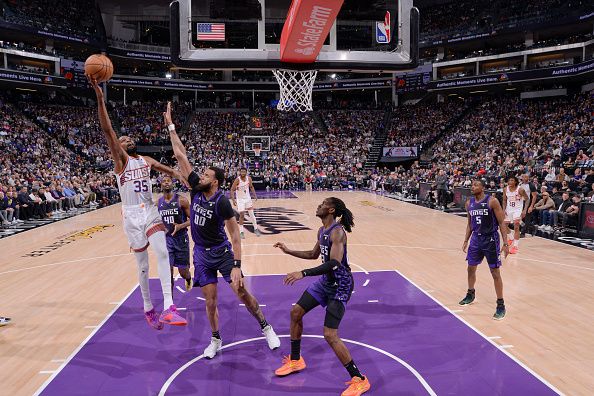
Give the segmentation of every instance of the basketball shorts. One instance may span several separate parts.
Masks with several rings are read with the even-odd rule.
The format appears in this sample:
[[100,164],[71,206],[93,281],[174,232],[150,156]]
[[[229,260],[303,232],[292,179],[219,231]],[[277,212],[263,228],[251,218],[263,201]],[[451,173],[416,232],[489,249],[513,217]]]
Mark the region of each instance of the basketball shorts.
[[501,266],[500,251],[500,239],[498,234],[486,235],[479,235],[473,234],[468,247],[466,260],[467,260],[469,266],[474,266],[479,265],[485,257],[490,268],[497,268]]
[[522,217],[522,208],[506,208],[505,215],[505,222],[512,223],[512,222],[521,221]]
[[159,231],[166,231],[166,229],[156,206],[151,204],[142,204],[138,205],[122,205],[123,227],[129,243],[130,248],[136,252],[145,251],[149,244],[148,237]]
[[189,242],[187,233],[177,236],[171,237],[170,235],[166,235],[167,247],[169,258],[170,266],[181,268],[188,268],[190,263]]
[[237,204],[238,212],[243,212],[253,208],[253,203],[251,199],[252,198],[240,198],[242,199],[237,199]]
[[297,303],[300,306],[307,312],[320,305],[326,309],[326,313],[323,326],[337,330],[346,310],[346,305],[352,293],[354,282],[347,286],[349,290],[343,293],[339,292],[338,288],[318,279],[307,288]]
[[234,255],[229,242],[227,242],[221,246],[206,249],[195,245],[193,253],[193,260],[195,269],[194,274],[194,286],[204,287],[209,284],[218,283],[217,272],[220,272],[226,282],[231,283],[231,279],[230,275],[233,268],[234,260]]

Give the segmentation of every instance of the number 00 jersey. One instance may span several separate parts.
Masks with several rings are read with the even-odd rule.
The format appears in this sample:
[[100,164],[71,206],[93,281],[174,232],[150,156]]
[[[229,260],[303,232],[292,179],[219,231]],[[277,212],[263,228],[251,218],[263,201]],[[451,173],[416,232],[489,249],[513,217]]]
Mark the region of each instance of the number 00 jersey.
[[127,162],[123,171],[117,175],[117,182],[122,203],[124,206],[145,204],[146,205],[153,205],[152,190],[152,186],[150,176],[150,172],[151,168],[147,161],[141,156],[136,157],[128,156]]

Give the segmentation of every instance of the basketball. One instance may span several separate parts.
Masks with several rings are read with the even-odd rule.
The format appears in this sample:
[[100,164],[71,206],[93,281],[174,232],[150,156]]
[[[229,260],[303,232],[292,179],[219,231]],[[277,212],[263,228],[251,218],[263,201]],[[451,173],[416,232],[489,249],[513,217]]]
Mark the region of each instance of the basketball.
[[112,77],[113,73],[113,65],[111,61],[107,56],[100,54],[93,54],[86,59],[84,67],[85,75],[89,76],[93,79],[96,79],[98,83],[108,81]]

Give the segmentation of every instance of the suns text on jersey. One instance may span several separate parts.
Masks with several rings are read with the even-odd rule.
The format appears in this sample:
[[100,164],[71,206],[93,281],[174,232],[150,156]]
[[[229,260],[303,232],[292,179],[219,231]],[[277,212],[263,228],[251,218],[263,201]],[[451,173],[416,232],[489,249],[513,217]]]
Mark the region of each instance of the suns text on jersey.
[[122,185],[127,182],[139,179],[144,179],[149,177],[150,175],[150,168],[149,166],[145,166],[140,168],[125,171],[120,177],[120,184]]

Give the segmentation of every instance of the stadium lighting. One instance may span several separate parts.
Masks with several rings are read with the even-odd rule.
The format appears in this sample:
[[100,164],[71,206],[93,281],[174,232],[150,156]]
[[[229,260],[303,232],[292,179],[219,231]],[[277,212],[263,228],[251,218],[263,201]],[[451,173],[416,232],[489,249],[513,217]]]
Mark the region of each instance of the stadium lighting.
[[165,76],[167,79],[171,79],[172,77],[172,73],[168,72],[165,74]]

